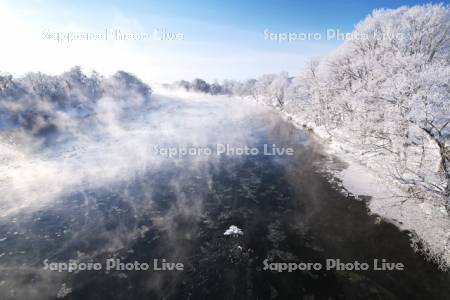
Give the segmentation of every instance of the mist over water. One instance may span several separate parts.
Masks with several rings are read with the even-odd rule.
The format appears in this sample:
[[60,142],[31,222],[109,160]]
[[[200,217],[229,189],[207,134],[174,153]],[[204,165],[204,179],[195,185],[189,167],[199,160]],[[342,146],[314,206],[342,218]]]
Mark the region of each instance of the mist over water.
[[[178,159],[171,159],[154,152],[156,147],[164,148],[173,147],[205,147],[211,144],[251,145],[252,137],[245,125],[259,109],[255,106],[239,106],[234,99],[218,99],[212,98],[208,102],[153,94],[151,103],[123,114],[124,108],[112,100],[101,100],[97,107],[96,121],[99,125],[93,128],[83,127],[78,131],[61,131],[23,137],[23,132],[4,133],[2,140],[2,158],[0,187],[5,198],[1,205],[1,216],[7,216],[22,212],[30,212],[59,198],[61,194],[90,187],[99,187],[129,180],[137,176],[141,176],[149,170],[156,170],[167,164],[179,165],[188,163]],[[210,159],[203,156],[189,156],[189,163],[194,168]],[[57,123],[57,128],[64,127]],[[215,106],[215,110],[210,109]]]
[[[2,135],[2,162],[0,166],[0,298],[5,299],[145,299],[273,299],[277,298],[334,299],[423,299],[433,293],[436,299],[444,299],[450,295],[448,274],[439,271],[411,249],[408,235],[368,214],[365,203],[343,194],[326,169],[330,167],[341,168],[346,167],[322,153],[320,145],[306,132],[297,129],[260,105],[229,97],[214,97],[160,92],[153,94],[148,102],[126,107],[112,98],[103,98],[95,107],[95,121],[87,120],[85,125],[71,127],[67,114],[55,125],[58,130],[50,130],[31,135],[18,131]],[[309,262],[323,262],[328,258],[339,258],[345,261],[368,261],[384,258],[404,263],[407,271],[397,272],[298,271],[291,273],[280,273],[263,270],[263,260]],[[184,263],[184,271],[82,271],[73,273],[44,270],[42,261],[65,262],[71,259],[81,262],[103,262],[109,258],[152,263],[155,258]],[[188,155],[180,158],[165,157],[154,152],[154,146],[181,148],[214,146],[218,144],[263,149],[264,144],[295,148],[293,156]],[[242,230],[242,235],[223,235],[232,224]]]

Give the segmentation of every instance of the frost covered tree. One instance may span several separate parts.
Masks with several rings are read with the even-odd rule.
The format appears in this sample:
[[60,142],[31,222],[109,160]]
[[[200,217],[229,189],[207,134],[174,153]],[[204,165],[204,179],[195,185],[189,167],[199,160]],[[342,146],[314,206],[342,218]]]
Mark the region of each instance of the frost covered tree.
[[253,88],[257,99],[259,99],[268,104],[280,107],[284,106],[286,99],[286,91],[290,83],[290,79],[287,72],[283,72],[278,74],[268,74],[264,75],[257,79]]
[[209,93],[213,95],[218,95],[223,94],[223,90],[221,85],[216,81],[215,83],[214,81],[214,83],[210,85]]
[[[320,63],[312,62],[301,76],[304,102],[310,104],[311,109],[306,116],[318,126],[324,126],[331,134],[346,133],[345,139],[360,146],[362,154],[366,154],[391,157],[392,166],[388,168],[392,177],[406,185],[414,192],[418,190],[449,198],[449,129],[450,19],[449,7],[442,5],[425,5],[388,10],[377,10],[356,26],[351,38],[347,41],[330,57]],[[433,158],[436,153],[438,158],[438,165]],[[430,141],[433,147],[429,147]]]
[[[84,124],[88,127],[97,125],[99,118],[99,103],[103,103],[106,98],[118,114],[124,114],[127,108],[139,108],[150,100],[152,91],[150,87],[131,74],[121,71],[110,77],[103,77],[94,72],[89,76],[83,73],[78,66],[58,76],[53,76],[40,73],[30,73],[21,78],[14,78],[10,75],[0,75],[0,127],[22,129],[28,134],[38,135],[50,129],[54,131],[60,130],[71,131],[81,131],[80,124]],[[138,110],[134,110],[135,115]]]
[[192,80],[192,89],[197,92],[208,93],[210,92],[210,86],[207,82],[202,79],[197,79],[199,78]]

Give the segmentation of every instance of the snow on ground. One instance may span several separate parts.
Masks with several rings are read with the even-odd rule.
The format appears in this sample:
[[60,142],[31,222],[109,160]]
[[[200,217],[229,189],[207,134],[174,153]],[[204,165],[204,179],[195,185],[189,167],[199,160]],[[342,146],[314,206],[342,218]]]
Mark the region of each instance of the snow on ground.
[[[385,221],[393,223],[401,229],[411,231],[411,241],[414,248],[424,253],[430,259],[435,260],[442,269],[448,269],[450,265],[450,219],[444,206],[428,202],[424,202],[414,198],[408,197],[406,192],[398,185],[383,175],[383,164],[377,164],[372,161],[368,162],[361,160],[360,149],[354,148],[349,144],[343,143],[330,138],[327,132],[321,128],[314,128],[311,124],[307,124],[320,139],[326,142],[328,154],[336,156],[349,165],[343,170],[335,172],[335,176],[342,181],[343,187],[352,194],[359,195],[372,196],[368,206],[371,213],[381,216]],[[299,127],[304,127],[304,122],[297,116],[282,112],[283,117],[291,121]]]

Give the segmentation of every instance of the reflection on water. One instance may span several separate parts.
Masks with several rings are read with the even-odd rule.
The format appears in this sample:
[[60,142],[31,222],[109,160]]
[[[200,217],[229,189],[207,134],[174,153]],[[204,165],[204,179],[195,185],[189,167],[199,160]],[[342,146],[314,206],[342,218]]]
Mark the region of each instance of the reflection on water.
[[[27,208],[2,218],[0,222],[0,299],[50,299],[54,298],[77,299],[450,299],[449,275],[438,270],[410,249],[408,235],[368,214],[365,203],[340,193],[337,185],[333,184],[321,166],[330,162],[307,132],[296,129],[273,114],[250,107],[243,109],[243,105],[231,100],[227,103],[183,102],[166,106],[163,98],[160,108],[149,115],[145,129],[129,130],[106,147],[103,141],[88,151],[73,150],[79,168],[95,168],[95,161],[118,170],[107,181],[99,174],[98,181],[102,184],[71,185],[58,194],[57,199],[39,208]],[[140,146],[147,150],[157,143],[168,145],[204,145],[222,143],[262,148],[264,144],[295,148],[295,156],[255,156],[185,157],[181,160],[159,159],[157,164],[143,152],[136,157],[132,148]],[[404,263],[406,271],[300,271],[279,273],[263,270],[263,259],[278,262],[324,262],[328,258],[338,258],[346,262],[371,262],[375,258]],[[124,262],[153,262],[154,258],[184,263],[184,271],[83,271],[73,273],[44,270],[42,261],[65,262],[72,259],[82,262],[104,262],[109,258],[117,258]],[[243,235],[223,235],[231,224],[243,230]],[[97,181],[84,173],[82,182]],[[99,151],[109,150],[108,154],[92,156]],[[121,150],[125,143],[127,151],[118,152],[117,144]]]

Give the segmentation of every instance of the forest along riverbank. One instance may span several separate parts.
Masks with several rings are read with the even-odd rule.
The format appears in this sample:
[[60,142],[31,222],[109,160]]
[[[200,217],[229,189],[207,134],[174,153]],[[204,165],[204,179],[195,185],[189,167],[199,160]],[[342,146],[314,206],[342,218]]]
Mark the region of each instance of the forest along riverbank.
[[[324,152],[323,146],[308,133],[295,127],[270,110],[233,98],[164,95],[156,94],[153,99],[153,109],[144,122],[130,123],[113,136],[96,134],[96,144],[85,136],[77,145],[59,145],[58,150],[45,149],[45,156],[56,171],[75,165],[78,171],[70,182],[57,181],[50,171],[42,180],[59,183],[60,193],[46,194],[39,206],[29,201],[0,220],[0,295],[6,299],[48,299],[58,296],[67,299],[179,298],[248,299],[315,297],[342,299],[446,299],[450,297],[449,274],[440,271],[410,247],[410,235],[368,213],[366,203],[342,192],[341,184],[330,170],[345,170],[345,164]],[[256,155],[186,155],[174,158],[152,153],[154,147],[212,147],[218,144],[260,149]],[[105,264],[109,259],[152,264],[156,258],[158,269],[182,263],[182,270],[167,271],[105,270]],[[103,264],[99,271],[57,272],[44,268],[46,263],[75,261]],[[279,149],[293,148],[293,155],[264,155],[264,146],[271,149],[273,145]],[[7,190],[8,195],[20,198],[26,186],[19,190]],[[403,264],[404,270],[387,270],[393,264]],[[298,268],[291,272],[281,269],[284,263]],[[367,270],[350,269],[357,264],[368,264]],[[20,167],[25,169],[40,167],[19,162]],[[317,266],[309,270],[302,267],[311,262]],[[327,268],[334,261],[336,266]]]

